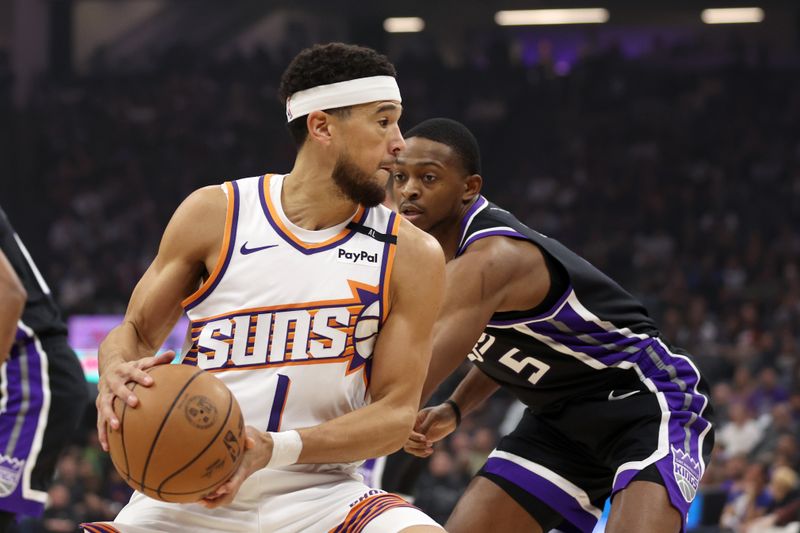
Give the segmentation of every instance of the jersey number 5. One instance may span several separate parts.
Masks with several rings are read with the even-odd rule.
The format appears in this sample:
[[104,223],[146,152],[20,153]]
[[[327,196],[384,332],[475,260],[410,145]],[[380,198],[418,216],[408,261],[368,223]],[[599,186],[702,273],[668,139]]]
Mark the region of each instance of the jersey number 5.
[[523,370],[527,365],[531,365],[534,371],[528,378],[528,382],[535,385],[544,375],[550,369],[549,365],[531,356],[527,356],[519,360],[515,359],[514,356],[519,353],[519,349],[513,348],[504,354],[499,360],[500,363],[511,369],[517,374],[521,374]]
[[[531,356],[527,356],[521,359],[516,359],[514,356],[520,353],[518,349],[513,348],[498,359],[499,363],[509,368],[517,374],[521,374],[525,367],[529,365],[533,368],[533,372],[528,378],[529,382],[535,385],[544,375],[550,369],[549,365]],[[468,357],[472,361],[483,362],[485,355],[489,349],[496,341],[494,336],[483,333]]]

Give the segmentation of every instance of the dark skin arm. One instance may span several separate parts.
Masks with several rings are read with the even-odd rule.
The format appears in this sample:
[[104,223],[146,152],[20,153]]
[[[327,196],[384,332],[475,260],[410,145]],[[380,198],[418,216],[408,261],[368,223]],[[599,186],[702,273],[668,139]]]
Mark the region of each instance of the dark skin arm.
[[[427,457],[433,453],[433,445],[454,431],[457,426],[457,419],[453,407],[447,402],[422,410],[418,413],[414,431],[406,442],[404,448],[406,452],[421,457]],[[499,385],[474,365],[462,380],[450,398],[459,406],[462,418],[466,416],[478,407],[498,389]]]
[[27,297],[26,292],[19,278],[4,254],[0,250],[0,365],[4,363],[8,357],[12,345],[15,339],[17,328],[17,323],[23,311]]
[[[550,277],[542,252],[530,242],[498,236],[484,238],[472,244],[465,253],[447,264],[445,302],[434,329],[434,347],[432,360],[423,390],[422,403],[426,403],[436,388],[464,361],[495,312],[530,309],[543,301],[550,289]],[[415,428],[405,446],[406,452],[427,457],[432,451],[432,444],[444,437],[455,429],[455,412],[447,403],[419,411]],[[451,398],[459,405],[464,416],[479,406],[498,389],[498,385],[474,367],[460,384]]]

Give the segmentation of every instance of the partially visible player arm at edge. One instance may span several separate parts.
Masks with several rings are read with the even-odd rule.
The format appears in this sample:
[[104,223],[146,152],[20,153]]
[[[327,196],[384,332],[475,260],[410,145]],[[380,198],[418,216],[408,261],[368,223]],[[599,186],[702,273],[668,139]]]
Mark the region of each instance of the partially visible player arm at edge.
[[144,370],[153,366],[170,362],[174,355],[170,352],[154,357],[183,312],[180,302],[196,290],[206,265],[215,265],[223,239],[227,201],[220,187],[207,187],[194,192],[179,206],[166,228],[156,257],[133,291],[123,322],[111,331],[101,344],[98,353],[100,376],[96,403],[98,411],[97,429],[102,447],[107,451],[106,420],[115,428],[120,426],[112,407],[113,397],[118,396],[134,408],[138,401],[134,394],[126,387],[126,383],[133,381],[145,386],[152,384],[152,379]]
[[[423,405],[442,381],[456,369],[470,352],[495,312],[531,308],[544,299],[551,284],[542,253],[530,243],[502,237],[487,237],[472,244],[464,254],[448,262],[445,304],[435,330],[433,358],[423,391]],[[457,428],[455,412],[451,405],[444,403],[419,412],[415,427],[404,447],[407,452],[424,457],[431,454],[433,443],[443,438]],[[499,388],[498,384],[474,366],[460,383],[450,399],[460,408],[461,416],[465,416],[479,406]]]
[[0,366],[6,361],[16,336],[18,321],[22,314],[27,298],[27,294],[19,278],[4,254],[0,250]]

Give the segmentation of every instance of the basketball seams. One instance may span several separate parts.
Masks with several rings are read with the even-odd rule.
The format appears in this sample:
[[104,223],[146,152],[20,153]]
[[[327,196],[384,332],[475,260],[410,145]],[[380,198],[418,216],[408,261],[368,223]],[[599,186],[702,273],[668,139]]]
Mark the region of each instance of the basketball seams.
[[[226,415],[224,419],[221,423],[217,431],[205,447],[183,466],[165,478],[155,491],[160,498],[162,495],[162,487],[169,481],[192,465],[200,457],[214,444],[215,444],[219,436],[226,427],[231,414],[234,401],[232,393],[228,389],[228,395],[229,403]],[[163,492],[163,494],[171,494],[168,492]],[[184,393],[181,390],[181,395]],[[170,415],[168,414],[166,418]]]
[[[123,402],[123,408],[119,423],[120,439],[123,455],[125,466],[125,474],[128,479],[131,480],[129,460],[128,461],[127,449],[125,439],[126,434],[124,430],[124,423],[128,405],[127,406],[127,402]],[[135,388],[135,383],[133,388],[131,389]]]
[[158,440],[163,429],[172,412],[186,390],[199,376],[203,374],[204,370],[197,370],[184,384],[173,399],[172,403],[163,418],[152,440],[142,472],[142,477],[140,483],[142,493],[145,488],[145,482],[147,470]]

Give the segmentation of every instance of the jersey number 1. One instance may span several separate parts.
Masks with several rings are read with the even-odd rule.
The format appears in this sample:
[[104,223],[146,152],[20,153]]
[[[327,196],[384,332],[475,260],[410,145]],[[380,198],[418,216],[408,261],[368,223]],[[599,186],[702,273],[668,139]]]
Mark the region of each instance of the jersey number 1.
[[281,374],[277,374],[278,380],[275,393],[270,412],[267,429],[268,432],[275,432],[279,431],[283,413],[285,406],[291,381],[289,377]]

